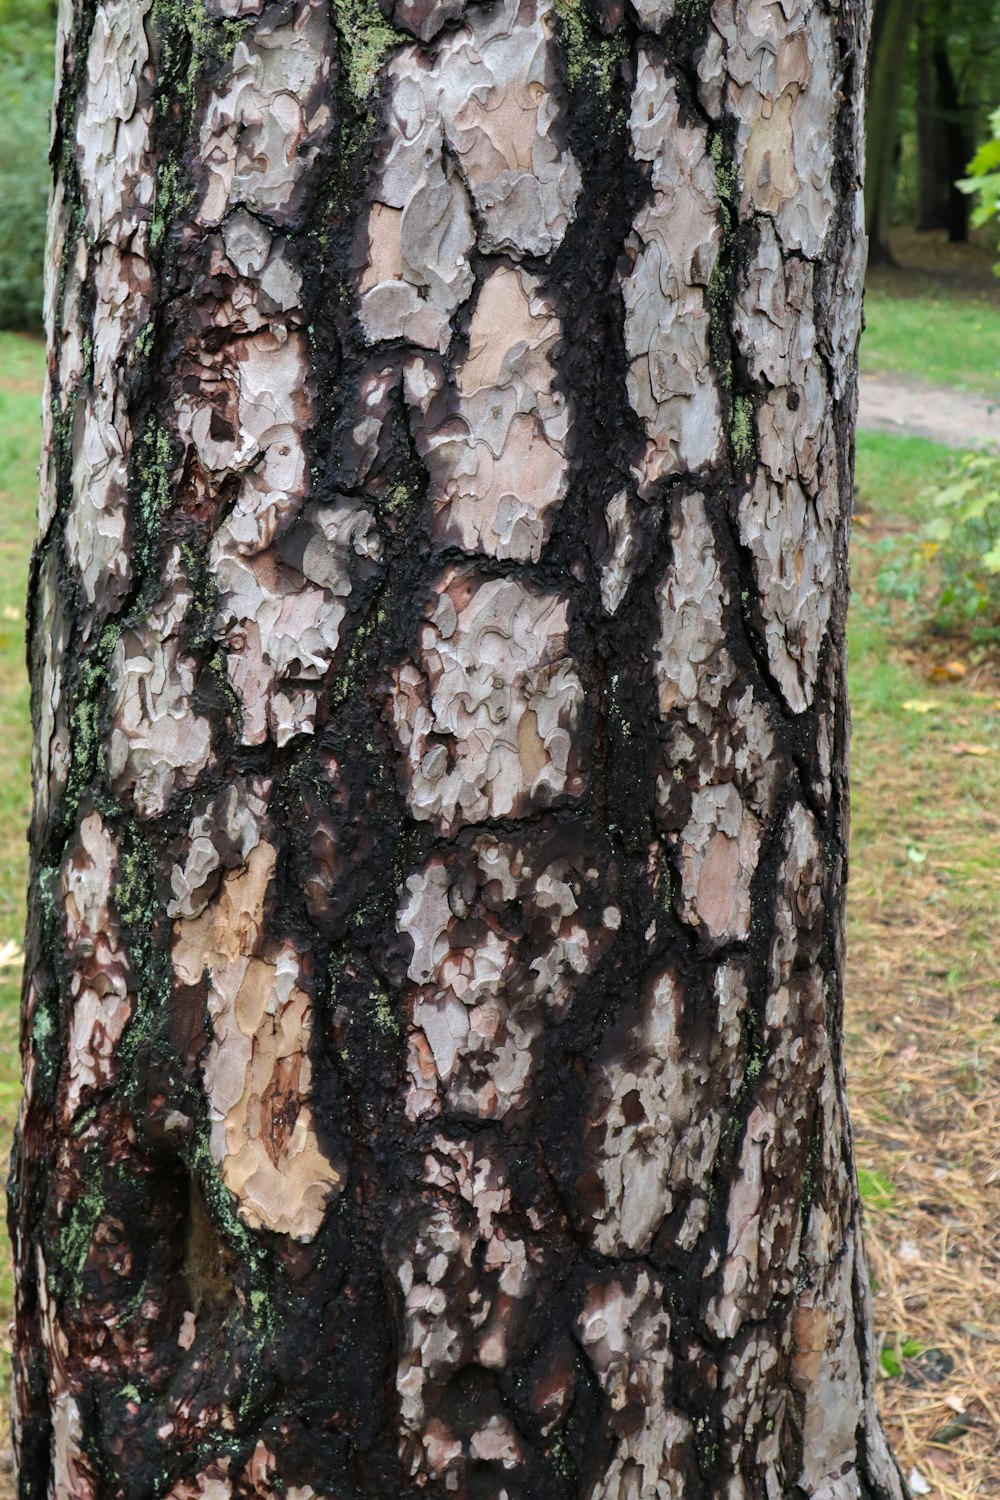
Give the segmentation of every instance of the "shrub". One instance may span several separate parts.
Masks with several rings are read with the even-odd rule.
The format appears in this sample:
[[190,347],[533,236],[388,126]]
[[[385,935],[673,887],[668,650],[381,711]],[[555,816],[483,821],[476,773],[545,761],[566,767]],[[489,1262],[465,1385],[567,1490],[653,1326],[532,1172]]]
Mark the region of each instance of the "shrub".
[[900,547],[897,541],[888,542],[878,580],[880,593],[904,601],[913,611],[920,611],[931,626],[941,633],[964,635],[979,643],[1000,641],[1000,451],[971,451],[957,460],[947,484],[929,496],[930,515],[925,524]]
[[989,224],[1000,216],[1000,108],[989,116],[991,134],[989,139],[980,146],[968,168],[969,176],[957,184],[963,191],[974,196],[977,200],[971,215],[972,223],[977,226]]
[[1000,633],[1000,451],[969,452],[959,460],[950,482],[933,497],[934,514],[921,531],[921,548],[935,573],[935,620],[944,630],[971,629],[973,634],[993,637]]
[[49,120],[53,71],[53,26],[43,14],[33,18],[17,14],[18,6],[0,7],[0,327],[11,329],[37,329],[41,326],[45,237],[49,178],[48,160]]

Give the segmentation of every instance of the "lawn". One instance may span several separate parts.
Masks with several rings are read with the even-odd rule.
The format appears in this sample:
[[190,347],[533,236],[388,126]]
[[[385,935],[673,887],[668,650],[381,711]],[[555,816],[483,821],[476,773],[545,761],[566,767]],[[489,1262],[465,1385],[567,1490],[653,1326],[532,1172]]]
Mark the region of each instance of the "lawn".
[[[859,445],[854,597],[850,631],[850,680],[853,705],[853,864],[850,890],[847,1055],[883,1356],[883,1401],[904,1471],[915,1466],[941,1500],[1000,1493],[1000,1344],[997,1337],[999,1254],[995,1157],[998,1135],[1000,892],[995,876],[1000,752],[1000,687],[989,664],[968,658],[955,681],[930,682],[937,652],[876,586],[885,555],[927,510],[927,490],[948,470],[949,453],[924,441],[862,434]],[[0,334],[0,737],[0,945],[21,939],[26,853],[23,836],[29,806],[27,691],[23,662],[23,592],[33,527],[41,356],[38,344]],[[870,302],[865,364],[992,391],[1000,336],[1000,309],[921,298],[891,301],[879,293]],[[0,1153],[8,1149],[15,1111],[17,974],[10,966],[0,973]],[[0,1327],[7,1326],[10,1292],[6,1252],[0,1248]],[[939,1437],[962,1411],[958,1436]]]
[[[24,601],[28,560],[35,526],[42,350],[38,341],[0,333],[0,744],[3,750],[0,765],[0,1164],[5,1163],[16,1117],[19,1086],[17,1019],[20,974],[18,957],[10,950],[22,940],[27,856],[25,831],[30,812],[30,745],[28,689],[24,663]],[[6,1349],[11,1303],[11,1282],[5,1236],[0,1233],[0,1348]]]
[[975,298],[942,292],[897,296],[883,289],[869,290],[866,296],[867,328],[862,347],[862,369],[864,373],[902,375],[929,383],[972,392],[994,399],[1000,398],[1000,304],[985,296]]

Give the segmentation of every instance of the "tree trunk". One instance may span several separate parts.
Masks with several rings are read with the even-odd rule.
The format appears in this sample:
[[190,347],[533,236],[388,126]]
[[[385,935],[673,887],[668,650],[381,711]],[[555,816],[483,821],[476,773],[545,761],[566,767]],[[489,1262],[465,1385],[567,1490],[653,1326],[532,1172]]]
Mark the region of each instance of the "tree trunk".
[[971,135],[945,38],[933,33],[927,22],[921,19],[918,58],[917,123],[918,161],[918,205],[916,226],[918,230],[946,229],[951,243],[964,243],[968,240],[969,218],[969,198],[955,185],[965,173],[972,152]]
[[21,1497],[354,1500],[414,1494],[487,1500],[902,1496],[874,1407],[868,1292],[843,1086],[841,1011],[847,819],[844,617],[864,241],[860,197],[866,4],[691,4],[610,1],[598,19],[571,0],[399,0],[390,22],[358,0],[63,1],[50,260],[47,432],[30,630],[37,780],[24,1030],[26,1093],[10,1201],[17,1262],[16,1441]]
[[866,219],[869,238],[869,261],[873,264],[893,264],[889,240],[890,221],[900,135],[898,119],[900,94],[911,28],[918,10],[912,0],[879,0],[875,6],[871,48],[870,87],[867,115],[867,167],[864,192]]
[[956,185],[966,174],[969,160],[973,152],[973,137],[968,125],[968,111],[963,105],[946,42],[943,38],[936,45],[933,58],[942,122],[946,195],[946,224],[950,243],[967,243],[969,230],[970,198]]
[[916,116],[917,136],[917,198],[916,227],[918,231],[932,231],[947,228],[949,216],[948,193],[948,154],[938,92],[938,81],[934,57],[937,41],[925,10],[918,17]]

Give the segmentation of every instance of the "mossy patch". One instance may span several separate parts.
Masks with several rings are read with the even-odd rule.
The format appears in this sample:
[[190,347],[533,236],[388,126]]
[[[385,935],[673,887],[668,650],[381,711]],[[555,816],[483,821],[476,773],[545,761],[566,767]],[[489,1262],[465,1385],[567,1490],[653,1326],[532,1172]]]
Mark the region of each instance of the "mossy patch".
[[139,504],[140,532],[137,548],[145,558],[157,533],[160,519],[170,506],[171,494],[170,480],[171,458],[171,441],[168,432],[159,423],[153,422],[147,429],[141,442],[138,469],[140,480]]
[[80,668],[70,717],[72,757],[64,801],[64,815],[71,818],[85,792],[92,790],[104,772],[104,751],[100,727],[100,704],[111,660],[122,631],[121,623],[111,622],[104,627],[98,640],[90,649]]
[[350,91],[356,101],[363,102],[371,93],[386,53],[394,46],[407,42],[408,37],[389,26],[374,0],[334,0],[333,6],[337,30],[342,68]]
[[376,983],[372,986],[370,997],[373,1008],[373,1021],[378,1030],[398,1036],[402,1034],[402,1028],[386,991],[380,984]]
[[609,100],[615,75],[627,51],[628,42],[623,29],[611,37],[605,37],[593,27],[580,0],[554,0],[559,36],[565,54],[567,83],[571,91],[582,84],[605,104]]
[[58,1237],[57,1266],[51,1268],[53,1277],[73,1303],[78,1305],[82,1295],[82,1277],[94,1234],[104,1206],[104,1196],[99,1174],[96,1152],[87,1152],[81,1174],[81,1190]]
[[252,23],[249,19],[216,19],[208,15],[200,0],[154,0],[150,16],[161,37],[162,54],[159,74],[168,76],[179,98],[183,99],[191,94],[197,75],[209,57],[224,59],[230,57],[242,35]]
[[158,904],[155,886],[155,863],[152,849],[135,824],[130,822],[123,833],[120,844],[119,864],[114,892],[115,905],[122,923],[134,934],[133,947],[138,941],[145,959],[152,923],[158,910]]
[[727,153],[722,133],[714,132],[709,139],[709,153],[713,163],[717,190],[720,200],[727,209],[733,207],[738,181],[738,168],[736,162]]
[[745,395],[736,395],[733,401],[729,429],[730,444],[734,460],[741,465],[748,464],[754,452],[754,405],[752,399]]
[[[193,190],[188,186],[183,186],[183,176],[180,165],[176,159],[169,159],[159,165],[156,172],[153,213],[150,228],[150,246],[155,251],[162,244],[172,217],[189,206],[193,199]],[[147,332],[145,328],[140,338]]]

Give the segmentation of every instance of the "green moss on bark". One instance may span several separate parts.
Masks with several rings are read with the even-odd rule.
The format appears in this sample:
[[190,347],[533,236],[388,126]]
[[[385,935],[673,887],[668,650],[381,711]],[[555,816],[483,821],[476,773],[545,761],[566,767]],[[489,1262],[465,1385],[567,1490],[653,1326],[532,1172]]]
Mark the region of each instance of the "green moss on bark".
[[176,90],[176,97],[183,101],[189,98],[193,92],[198,74],[210,57],[222,61],[231,57],[238,42],[252,22],[239,19],[216,19],[208,15],[200,0],[154,0],[150,15],[161,41],[160,71],[171,76]]
[[122,632],[121,623],[113,620],[105,626],[98,640],[87,652],[79,672],[70,715],[71,743],[71,763],[61,810],[67,823],[75,813],[82,796],[95,790],[104,777],[105,763],[100,711],[102,694],[106,683],[111,659]]
[[407,42],[409,38],[389,26],[375,0],[332,0],[338,38],[342,72],[350,92],[356,101],[363,102],[372,93],[378,73],[389,50],[394,46]]
[[607,38],[594,27],[580,0],[554,0],[559,36],[564,53],[567,84],[572,92],[582,85],[606,107],[610,101],[614,79],[628,50],[629,42],[626,32],[620,29]]
[[80,1195],[73,1204],[58,1237],[57,1265],[49,1269],[52,1278],[72,1304],[78,1306],[82,1296],[82,1277],[95,1230],[104,1207],[104,1194],[101,1184],[98,1154],[95,1149],[85,1154]]
[[731,451],[735,462],[743,467],[750,462],[754,452],[754,408],[752,399],[745,395],[738,395],[733,399],[729,427],[729,438]]

